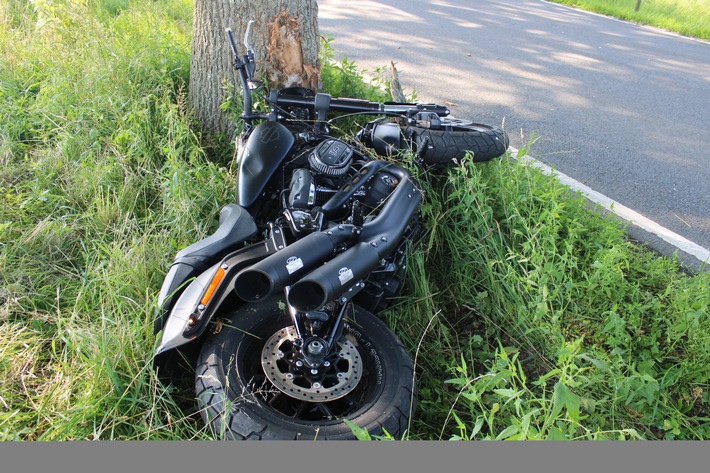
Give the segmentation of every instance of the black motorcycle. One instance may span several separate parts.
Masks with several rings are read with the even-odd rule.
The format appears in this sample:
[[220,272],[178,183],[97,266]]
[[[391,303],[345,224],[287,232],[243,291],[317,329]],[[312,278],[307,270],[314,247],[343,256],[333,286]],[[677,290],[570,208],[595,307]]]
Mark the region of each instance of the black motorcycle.
[[[355,439],[353,424],[375,435],[404,436],[414,411],[417,395],[413,362],[399,340],[375,314],[386,308],[402,288],[408,250],[421,232],[417,211],[423,195],[402,159],[423,169],[447,164],[471,155],[474,161],[485,161],[504,154],[509,138],[502,129],[451,118],[447,107],[421,103],[380,103],[340,98],[298,87],[271,91],[265,99],[271,110],[267,113],[253,112],[251,80],[255,70],[254,52],[248,43],[249,26],[245,35],[246,55],[239,56],[231,31],[227,30],[243,92],[243,129],[238,137],[236,200],[221,210],[217,232],[179,251],[161,287],[155,333],[164,332],[155,356],[158,367],[186,358],[191,349],[195,354],[196,396],[203,419],[216,437],[231,439]],[[348,140],[330,133],[333,119],[362,114],[379,116]]]

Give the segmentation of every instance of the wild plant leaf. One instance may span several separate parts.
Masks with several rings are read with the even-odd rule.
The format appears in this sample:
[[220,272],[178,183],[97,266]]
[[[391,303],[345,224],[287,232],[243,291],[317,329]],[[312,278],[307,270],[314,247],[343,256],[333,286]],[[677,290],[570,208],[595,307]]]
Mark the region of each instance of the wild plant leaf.
[[494,389],[493,392],[506,399],[510,399],[518,395],[519,394],[517,390],[511,389]]
[[367,441],[372,440],[371,436],[367,430],[357,425],[351,421],[347,419],[343,419],[345,423],[349,426],[351,430],[358,440],[363,441]]
[[485,420],[482,416],[478,416],[471,431],[470,436],[471,439],[474,439],[476,436],[481,430],[483,426]]
[[510,425],[501,432],[496,436],[495,440],[504,440],[513,436],[519,433],[519,427],[516,425]]

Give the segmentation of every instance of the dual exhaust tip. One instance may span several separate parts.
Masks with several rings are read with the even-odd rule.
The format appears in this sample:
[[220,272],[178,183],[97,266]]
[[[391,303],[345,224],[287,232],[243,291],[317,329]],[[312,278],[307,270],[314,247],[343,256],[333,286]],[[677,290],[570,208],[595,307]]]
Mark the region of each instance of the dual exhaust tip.
[[354,227],[350,225],[335,228],[320,232],[312,233],[249,267],[237,274],[234,285],[234,290],[239,297],[248,302],[256,302],[270,296],[287,286],[291,286],[313,270],[331,259],[341,245],[346,244],[353,239]]
[[[240,272],[235,278],[234,289],[239,297],[248,302],[256,302],[272,295],[287,286],[291,286],[287,298],[290,305],[300,311],[310,311],[322,307],[329,301],[345,293],[357,283],[367,277],[380,263],[380,255],[376,247],[364,242],[360,242],[333,258],[334,247],[328,256],[322,256],[324,245],[320,246],[321,251],[304,262],[303,257],[291,255],[295,250],[290,250],[287,255],[279,255],[298,243],[298,242]],[[285,268],[291,264],[291,274]]]

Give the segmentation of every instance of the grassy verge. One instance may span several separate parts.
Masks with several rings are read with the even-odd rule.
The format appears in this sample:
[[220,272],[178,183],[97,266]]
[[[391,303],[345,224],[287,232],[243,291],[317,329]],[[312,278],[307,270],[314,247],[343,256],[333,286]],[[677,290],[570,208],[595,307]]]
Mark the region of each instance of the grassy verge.
[[[192,0],[58,2],[0,0],[0,274],[0,440],[155,439],[195,439],[208,438],[189,401],[192,393],[158,383],[148,365],[156,342],[151,332],[155,301],[164,273],[176,251],[211,231],[219,208],[230,201],[234,183],[228,149],[207,152],[201,138],[193,133],[185,102]],[[466,162],[447,171],[420,176],[427,193],[423,211],[430,231],[410,259],[406,297],[385,316],[416,357],[420,383],[420,406],[410,434],[411,439],[550,438],[709,438],[710,273],[689,277],[674,264],[626,241],[622,227],[593,212],[554,180],[507,158],[479,165]],[[348,61],[329,66],[323,75],[335,95],[374,93],[362,84],[356,66]]]
[[709,438],[707,349],[710,345],[710,302],[709,275],[687,276],[671,260],[660,258],[626,239],[622,226],[588,209],[583,198],[573,195],[556,181],[507,158],[498,163],[479,165],[465,163],[449,172],[429,188],[426,210],[431,234],[409,269],[413,299],[404,300],[398,311],[391,316],[394,324],[406,314],[409,335],[412,346],[424,333],[420,360],[422,401],[418,427],[429,438],[546,439]]
[[552,0],[552,1],[638,23],[654,26],[689,36],[710,40],[710,4],[705,0],[642,0],[638,11],[634,11],[638,0]]

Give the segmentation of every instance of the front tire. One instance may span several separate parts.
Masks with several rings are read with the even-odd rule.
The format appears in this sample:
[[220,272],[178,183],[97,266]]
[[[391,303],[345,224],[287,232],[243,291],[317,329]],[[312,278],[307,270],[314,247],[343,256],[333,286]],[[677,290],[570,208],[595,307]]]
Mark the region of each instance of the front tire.
[[196,375],[196,392],[201,414],[214,436],[221,439],[268,439],[281,440],[304,439],[327,439],[344,440],[357,438],[344,418],[375,436],[387,433],[398,439],[405,433],[416,401],[412,362],[401,343],[382,321],[372,314],[356,306],[346,322],[341,347],[356,347],[355,363],[362,364],[359,382],[347,395],[320,402],[312,402],[287,395],[272,384],[262,367],[263,349],[267,342],[271,344],[292,325],[283,299],[280,295],[256,304],[245,305],[230,315],[220,331],[207,339],[198,360]]

